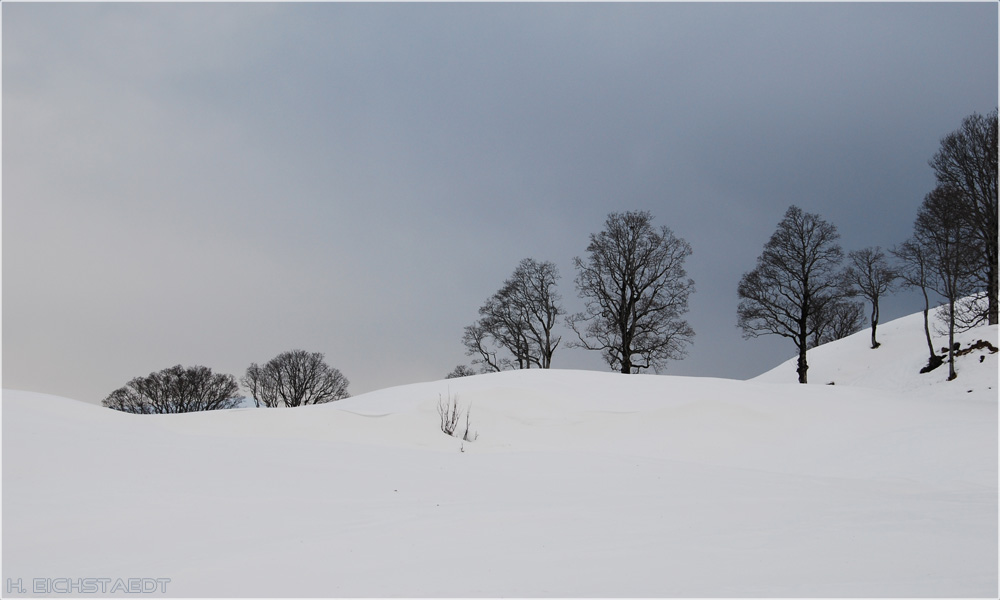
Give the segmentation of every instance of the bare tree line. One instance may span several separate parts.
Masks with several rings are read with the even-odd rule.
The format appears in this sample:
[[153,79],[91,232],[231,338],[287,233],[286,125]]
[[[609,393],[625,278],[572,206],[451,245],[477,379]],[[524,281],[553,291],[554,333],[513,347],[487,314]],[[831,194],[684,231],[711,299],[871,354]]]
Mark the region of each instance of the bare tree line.
[[[737,323],[746,339],[771,334],[792,340],[797,351],[798,382],[808,383],[808,349],[858,332],[864,325],[866,304],[872,350],[881,347],[877,337],[881,300],[901,287],[921,289],[924,299],[924,329],[930,355],[925,371],[944,363],[933,347],[930,323],[931,291],[944,299],[950,380],[956,376],[953,357],[955,331],[982,323],[997,324],[997,109],[987,116],[972,114],[956,131],[943,138],[939,150],[929,162],[938,182],[918,209],[912,237],[886,252],[878,245],[851,251],[844,255],[836,227],[819,216],[791,205],[757,259],[756,266],[742,276],[737,287]],[[664,369],[668,361],[683,359],[695,333],[684,318],[694,285],[683,268],[692,247],[665,227],[654,228],[650,212],[610,213],[603,231],[591,235],[586,258],[575,257],[576,289],[586,308],[565,318],[565,324],[577,337],[565,346],[598,351],[611,368],[625,373]],[[481,372],[549,366],[562,338],[552,333],[557,317],[564,313],[554,288],[559,275],[553,263],[524,259],[503,286],[479,309],[480,319],[465,328],[463,343]],[[461,364],[448,377],[471,375],[476,371]]]
[[871,349],[878,349],[877,330],[881,298],[902,286],[921,289],[924,300],[924,330],[929,352],[928,364],[921,372],[932,370],[946,360],[934,351],[929,318],[932,291],[943,298],[949,380],[957,376],[954,363],[955,333],[982,323],[997,324],[997,109],[987,116],[973,114],[964,120],[960,129],[942,139],[940,149],[929,162],[939,184],[926,195],[916,214],[911,238],[889,250],[897,261],[892,265],[878,245],[849,253],[847,269],[839,269],[843,256],[836,228],[815,214],[806,213],[792,205],[761,253],[755,268],[744,274],[738,287],[738,325],[748,339],[769,333],[792,339],[798,351],[797,370],[799,383],[808,383],[807,350],[833,336],[840,337],[861,329],[859,297],[870,305]]
[[[859,332],[867,320],[871,328],[870,348],[879,349],[878,331],[882,299],[902,288],[920,288],[924,298],[924,329],[929,352],[927,371],[945,362],[933,347],[930,322],[931,292],[944,299],[950,378],[954,378],[954,331],[997,320],[997,110],[988,116],[974,114],[964,120],[961,128],[942,139],[940,149],[929,162],[939,183],[918,208],[913,237],[887,251],[877,245],[844,253],[836,227],[819,216],[791,205],[764,247],[755,267],[743,275],[737,287],[737,323],[746,338],[773,334],[792,340],[797,351],[798,382],[808,383],[808,349]],[[671,360],[683,359],[695,333],[683,318],[695,283],[685,273],[683,263],[692,247],[665,227],[655,229],[648,211],[609,214],[603,231],[591,235],[587,258],[574,258],[576,290],[586,309],[563,318],[577,339],[564,345],[598,351],[612,369],[632,373],[651,368],[659,372]],[[553,263],[524,259],[504,285],[479,310],[481,318],[465,328],[463,343],[481,372],[552,366],[552,355],[562,339],[551,330],[563,311],[554,288],[559,276]],[[476,370],[460,364],[448,377],[472,375]]]
[[[584,311],[565,317],[565,323],[578,338],[565,345],[598,351],[611,368],[624,373],[634,373],[644,369],[662,370],[669,360],[683,359],[695,333],[682,316],[688,311],[688,299],[695,286],[682,267],[692,248],[664,226],[657,229],[652,224],[653,216],[644,210],[609,214],[603,231],[591,235],[586,258],[575,257],[577,293],[585,302]],[[563,338],[553,332],[559,316],[565,314],[555,287],[560,277],[554,263],[527,258],[520,262],[512,275],[479,309],[480,318],[465,328],[462,342],[480,372],[496,372],[508,369],[551,368],[554,353]],[[460,364],[448,377],[466,376],[476,372],[471,368]]]
[[[787,211],[756,261],[756,266],[742,276],[737,287],[737,324],[747,339],[772,334],[792,340],[797,351],[798,382],[808,383],[808,349],[859,331],[864,323],[864,303],[868,304],[872,350],[881,345],[877,338],[881,299],[902,287],[921,289],[924,300],[924,329],[929,355],[926,371],[943,364],[932,343],[930,320],[931,292],[944,299],[950,380],[956,378],[954,332],[984,323],[997,324],[997,109],[987,116],[974,114],[964,119],[960,128],[942,139],[939,151],[929,161],[938,183],[919,206],[910,238],[889,250],[893,264],[879,245],[853,251],[844,256],[836,226],[793,205]],[[695,333],[684,317],[695,284],[683,267],[693,248],[665,226],[655,227],[649,211],[609,213],[602,231],[590,235],[585,257],[574,257],[576,294],[585,302],[583,311],[567,316],[556,286],[561,277],[554,263],[526,257],[479,309],[480,318],[464,329],[462,342],[480,372],[550,367],[563,338],[555,331],[560,317],[577,338],[564,345],[598,352],[611,369],[625,373],[665,369],[669,361],[684,359]],[[329,402],[348,397],[348,380],[319,354],[292,349],[262,365],[252,363],[239,383],[230,375],[213,374],[207,367],[173,367],[132,380],[105,398],[104,405],[122,411],[147,414],[224,409],[240,405],[239,384],[243,384],[258,407],[297,406]],[[474,375],[475,369],[460,364],[448,377]]]

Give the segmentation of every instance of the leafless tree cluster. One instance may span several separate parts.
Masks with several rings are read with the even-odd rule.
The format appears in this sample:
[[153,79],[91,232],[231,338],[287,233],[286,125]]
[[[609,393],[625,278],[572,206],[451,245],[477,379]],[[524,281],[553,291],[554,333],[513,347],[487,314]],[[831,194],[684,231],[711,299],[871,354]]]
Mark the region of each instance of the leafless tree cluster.
[[929,354],[927,370],[931,370],[944,361],[936,354],[931,338],[929,321],[930,301],[928,289],[945,299],[945,329],[949,339],[948,349],[949,379],[957,377],[953,353],[955,332],[982,323],[997,324],[997,245],[998,241],[997,200],[997,113],[995,108],[989,116],[974,114],[964,119],[960,128],[942,139],[940,149],[929,162],[937,179],[937,186],[926,195],[917,213],[912,237],[891,251],[900,262],[900,275],[905,286],[921,289],[924,297],[924,328]]
[[756,268],[744,274],[739,284],[738,324],[747,338],[769,333],[793,339],[798,350],[797,369],[800,383],[807,383],[807,349],[860,330],[862,305],[852,299],[860,297],[870,303],[871,348],[878,348],[877,327],[880,316],[880,299],[896,290],[898,281],[905,287],[921,289],[924,300],[924,330],[929,356],[926,372],[944,362],[935,352],[929,320],[932,291],[944,298],[950,380],[956,377],[953,352],[955,331],[982,323],[997,324],[997,109],[988,116],[974,114],[963,121],[961,128],[942,139],[940,149],[930,162],[939,183],[925,198],[918,211],[912,237],[889,251],[898,261],[892,265],[878,245],[849,253],[847,269],[838,269],[843,256],[836,228],[816,215],[805,213],[792,205],[758,258]]
[[823,310],[814,311],[810,316],[810,328],[813,332],[809,342],[810,349],[851,335],[861,330],[864,324],[864,308],[862,304],[847,297],[836,299],[825,306]]
[[178,413],[235,408],[243,399],[239,394],[239,387],[233,375],[212,374],[211,369],[202,366],[186,367],[178,365],[148,375],[132,379],[125,386],[114,391],[103,402],[103,406],[121,411],[140,414]]
[[[113,392],[103,402],[104,406],[121,411],[142,414],[189,412],[233,408],[240,406],[244,398],[239,394],[240,386],[232,375],[213,374],[207,367],[198,366],[186,368],[178,365],[147,376],[133,379],[125,386]],[[257,407],[297,406],[329,402],[349,397],[347,390],[349,382],[339,371],[326,364],[321,353],[310,353],[300,350],[293,350],[279,355],[261,367],[255,363],[249,367],[244,378],[240,381],[254,399]]]
[[945,197],[959,219],[960,241],[969,255],[966,260],[970,263],[973,286],[985,296],[987,302],[970,304],[963,313],[968,317],[963,325],[970,326],[982,322],[994,325],[998,323],[998,202],[998,114],[996,109],[986,116],[975,113],[965,118],[960,128],[942,139],[939,150],[930,161],[938,183],[934,202],[943,202]]
[[975,270],[975,253],[965,237],[966,233],[963,215],[959,214],[960,207],[959,196],[954,189],[946,186],[939,186],[926,196],[915,221],[913,239],[926,253],[929,258],[932,276],[927,282],[926,286],[947,300],[945,316],[947,320],[949,379],[956,378],[953,353],[954,335],[961,319],[957,313],[960,301],[974,290]]
[[280,354],[262,366],[252,363],[241,382],[249,391],[255,402],[256,406],[277,407],[281,406],[290,407],[331,402],[349,397],[348,388],[349,382],[339,370],[331,367],[325,361],[322,353],[293,350]]
[[468,355],[474,356],[473,364],[478,364],[483,372],[498,371],[510,368],[550,368],[554,352],[562,339],[553,333],[559,315],[564,312],[559,303],[560,297],[555,287],[559,276],[556,266],[550,262],[540,262],[527,257],[520,262],[511,277],[506,280],[500,290],[493,294],[479,310],[480,318],[464,330],[463,341]]
[[470,376],[475,375],[476,371],[466,365],[458,365],[451,372],[447,374],[445,378],[449,379]]
[[[682,317],[688,311],[688,299],[695,286],[684,270],[684,261],[691,253],[691,246],[664,227],[654,228],[650,212],[639,211],[609,214],[602,232],[590,236],[587,259],[575,258],[577,291],[585,303],[585,310],[566,318],[566,325],[576,333],[578,340],[567,345],[601,352],[606,361],[613,369],[629,374],[650,368],[660,370],[670,360],[683,358],[695,333]],[[559,316],[564,313],[555,286],[559,277],[554,263],[524,259],[501,289],[479,309],[480,319],[464,329],[463,344],[483,373],[515,368],[550,368],[553,354],[562,339],[553,332]],[[460,365],[447,377],[458,377],[470,374],[470,369]]]

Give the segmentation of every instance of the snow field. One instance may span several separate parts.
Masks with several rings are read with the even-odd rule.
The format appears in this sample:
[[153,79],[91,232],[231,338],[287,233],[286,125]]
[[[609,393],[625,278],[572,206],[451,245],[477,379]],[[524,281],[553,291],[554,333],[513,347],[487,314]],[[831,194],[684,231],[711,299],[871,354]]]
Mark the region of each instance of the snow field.
[[[245,409],[181,415],[128,415],[66,399],[6,389],[3,395],[3,578],[72,577],[168,577],[167,596],[433,596],[603,596],[995,596],[997,592],[997,356],[985,352],[961,358],[958,381],[944,382],[915,373],[926,359],[918,315],[880,326],[881,349],[867,350],[867,331],[810,352],[812,386],[794,385],[794,365],[786,364],[751,381],[553,370],[510,372],[391,388],[322,406],[269,410]],[[445,435],[438,428],[439,397],[471,408],[472,444]],[[996,327],[971,333],[996,345]]]

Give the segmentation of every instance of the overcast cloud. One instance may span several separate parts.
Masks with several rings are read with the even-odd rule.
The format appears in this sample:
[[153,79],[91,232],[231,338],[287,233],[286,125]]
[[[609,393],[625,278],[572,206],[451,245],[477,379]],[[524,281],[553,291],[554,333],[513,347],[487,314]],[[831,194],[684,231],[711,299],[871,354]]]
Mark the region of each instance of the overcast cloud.
[[[177,364],[201,364],[234,376],[293,347],[322,353],[351,380],[351,393],[443,377],[459,363],[469,363],[459,339],[482,305],[525,256],[557,263],[564,307],[580,311],[572,265],[610,211],[647,210],[694,247],[686,269],[697,285],[688,319],[697,334],[688,359],[671,363],[666,374],[748,378],[792,356],[795,347],[781,339],[743,340],[736,324],[736,286],[791,203],[838,226],[845,250],[897,244],[907,238],[918,206],[935,181],[927,161],[965,116],[997,106],[997,3],[900,4],[3,4],[3,385],[97,402],[131,378]],[[555,368],[607,369],[595,353],[558,348],[552,363]],[[920,310],[916,296],[901,294],[885,302],[883,319]]]

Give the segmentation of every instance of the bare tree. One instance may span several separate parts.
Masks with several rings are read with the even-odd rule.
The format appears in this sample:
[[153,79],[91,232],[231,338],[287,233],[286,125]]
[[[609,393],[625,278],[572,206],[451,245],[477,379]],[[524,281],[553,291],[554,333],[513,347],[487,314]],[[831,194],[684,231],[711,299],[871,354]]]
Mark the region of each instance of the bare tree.
[[843,253],[837,241],[839,237],[836,227],[814,214],[805,213],[796,206],[791,206],[758,258],[756,267],[743,275],[738,287],[738,324],[743,330],[745,339],[765,334],[773,334],[793,340],[798,351],[797,371],[799,383],[807,383],[807,353],[810,338],[823,320],[813,318],[843,297],[839,267]]
[[520,318],[530,349],[529,354],[532,362],[541,368],[550,368],[553,354],[562,337],[552,334],[557,320],[564,311],[559,304],[560,297],[555,288],[559,275],[556,266],[550,262],[539,262],[529,257],[521,261],[511,277],[506,281],[500,294]]
[[933,276],[928,281],[928,286],[947,300],[948,309],[946,314],[949,343],[948,347],[949,381],[957,376],[954,364],[954,335],[956,328],[956,309],[961,298],[973,291],[977,265],[977,254],[968,237],[967,222],[961,212],[963,206],[961,192],[949,186],[939,185],[925,197],[914,224],[914,238],[926,255],[929,269]]
[[448,379],[457,378],[475,375],[476,373],[473,369],[465,365],[458,365],[444,378]]
[[863,326],[863,314],[864,306],[860,303],[845,298],[824,304],[822,308],[810,315],[811,340],[808,346],[811,348],[843,338],[858,332]]
[[606,221],[604,230],[597,234],[591,234],[587,260],[573,259],[577,270],[576,287],[585,304],[585,310],[566,319],[580,341],[573,346],[600,351],[611,368],[627,374],[650,368],[658,371],[666,366],[667,360],[678,360],[685,357],[687,346],[693,342],[694,330],[680,317],[688,311],[688,300],[695,286],[684,270],[684,261],[692,252],[689,243],[677,237],[665,226],[655,230],[649,211],[611,213]]
[[177,365],[149,375],[132,379],[125,386],[114,391],[103,401],[103,405],[113,409],[137,414],[180,413],[233,408],[238,407],[244,398],[239,395],[239,386],[232,375],[214,374],[208,367],[196,366],[187,368]]
[[262,367],[255,363],[251,364],[241,382],[250,392],[255,401],[256,406],[277,407],[282,406],[289,407],[330,402],[349,397],[347,390],[349,382],[340,371],[327,365],[322,353],[311,353],[301,350],[292,350],[280,354],[269,361]]
[[849,265],[844,273],[846,283],[853,293],[861,295],[870,303],[872,309],[870,318],[871,328],[871,348],[876,350],[880,345],[876,338],[876,332],[879,319],[879,301],[881,297],[895,290],[895,282],[899,277],[898,272],[888,264],[880,246],[875,246],[848,253]]
[[921,245],[916,238],[911,238],[891,250],[892,254],[902,263],[899,273],[905,287],[916,288],[920,289],[924,299],[923,318],[925,337],[929,353],[928,363],[921,372],[932,371],[943,363],[942,359],[935,351],[930,331],[929,315],[931,306],[928,292],[931,273],[927,254],[928,250]]
[[521,261],[510,278],[505,281],[501,289],[491,296],[479,310],[480,319],[464,329],[463,342],[469,355],[475,356],[473,363],[481,365],[482,371],[499,371],[510,368],[550,367],[553,354],[561,339],[553,334],[557,319],[563,312],[555,286],[559,276],[555,264],[527,258]]
[[978,317],[968,324],[985,321],[992,325],[998,324],[998,151],[998,124],[997,109],[985,116],[974,113],[963,120],[961,127],[941,140],[940,149],[930,161],[939,185],[948,188],[955,197],[957,213],[963,220],[972,249],[975,266],[974,275],[986,290],[987,302],[983,304],[986,310],[978,312]]
[[510,359],[499,356],[499,349],[493,341],[487,329],[481,319],[464,328],[462,341],[466,349],[466,354],[474,356],[472,363],[480,366],[481,372],[498,372],[510,367],[511,363]]

